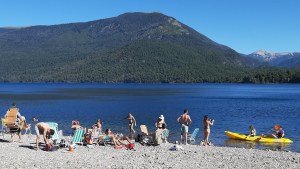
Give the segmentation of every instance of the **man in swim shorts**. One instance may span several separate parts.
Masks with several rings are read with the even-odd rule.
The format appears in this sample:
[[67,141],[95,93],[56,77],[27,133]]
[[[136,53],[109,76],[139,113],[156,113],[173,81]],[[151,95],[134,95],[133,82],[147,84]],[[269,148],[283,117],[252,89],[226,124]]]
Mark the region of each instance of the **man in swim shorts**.
[[178,116],[177,122],[180,123],[181,123],[181,127],[180,140],[180,144],[182,144],[182,138],[184,134],[185,137],[185,142],[186,146],[188,144],[187,142],[188,130],[189,126],[192,122],[192,121],[189,115],[188,114],[188,109],[184,109],[184,113],[179,117]]
[[40,134],[42,134],[44,139],[44,141],[46,145],[46,147],[51,145],[51,143],[50,139],[52,135],[53,135],[55,131],[52,129],[50,127],[47,123],[41,122],[40,122],[35,125],[36,137],[36,150],[38,150],[39,142],[40,138]]

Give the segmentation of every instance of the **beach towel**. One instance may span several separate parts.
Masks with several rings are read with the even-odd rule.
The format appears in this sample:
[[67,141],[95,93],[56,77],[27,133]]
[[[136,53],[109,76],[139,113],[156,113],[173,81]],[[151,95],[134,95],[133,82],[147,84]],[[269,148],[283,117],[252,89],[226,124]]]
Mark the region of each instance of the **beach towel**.
[[125,147],[130,150],[134,149],[135,145],[132,143],[130,143],[125,146]]

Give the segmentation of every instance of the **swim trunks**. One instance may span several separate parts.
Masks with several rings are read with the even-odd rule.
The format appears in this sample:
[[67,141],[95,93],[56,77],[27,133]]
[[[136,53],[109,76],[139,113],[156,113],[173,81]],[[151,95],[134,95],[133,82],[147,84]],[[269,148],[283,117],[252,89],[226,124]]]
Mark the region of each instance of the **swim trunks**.
[[184,124],[182,124],[181,127],[181,134],[189,133],[188,132],[188,126]]

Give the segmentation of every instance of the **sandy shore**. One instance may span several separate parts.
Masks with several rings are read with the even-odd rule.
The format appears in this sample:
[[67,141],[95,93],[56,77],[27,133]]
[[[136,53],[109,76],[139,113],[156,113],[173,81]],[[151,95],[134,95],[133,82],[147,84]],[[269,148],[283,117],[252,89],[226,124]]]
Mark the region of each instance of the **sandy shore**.
[[114,149],[113,146],[95,146],[92,148],[88,148],[85,146],[77,146],[74,152],[68,152],[66,147],[52,152],[46,152],[42,150],[37,151],[33,149],[35,136],[32,136],[28,141],[26,136],[24,136],[24,143],[10,143],[5,140],[10,140],[8,135],[6,135],[4,140],[0,136],[1,162],[1,168],[26,168],[30,169],[41,168],[123,168],[178,168],[262,168],[300,168],[300,153],[288,152],[270,151],[250,149],[236,148],[192,145],[181,145],[185,150],[173,151],[168,149],[173,146],[173,144],[167,143],[157,146],[143,146],[137,143],[134,150],[118,149]]

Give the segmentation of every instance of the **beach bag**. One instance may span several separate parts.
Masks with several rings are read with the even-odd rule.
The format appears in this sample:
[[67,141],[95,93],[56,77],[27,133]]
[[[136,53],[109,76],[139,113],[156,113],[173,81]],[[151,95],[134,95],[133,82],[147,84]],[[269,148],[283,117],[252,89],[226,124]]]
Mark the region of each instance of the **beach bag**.
[[59,147],[63,148],[67,147],[66,140],[65,139],[61,139],[59,146]]
[[136,146],[132,143],[130,143],[126,145],[126,148],[130,150],[134,149],[134,146]]
[[51,143],[50,144],[46,144],[45,151],[55,151],[56,149]]
[[143,140],[142,135],[140,134],[138,134],[135,139],[135,142],[142,142]]

